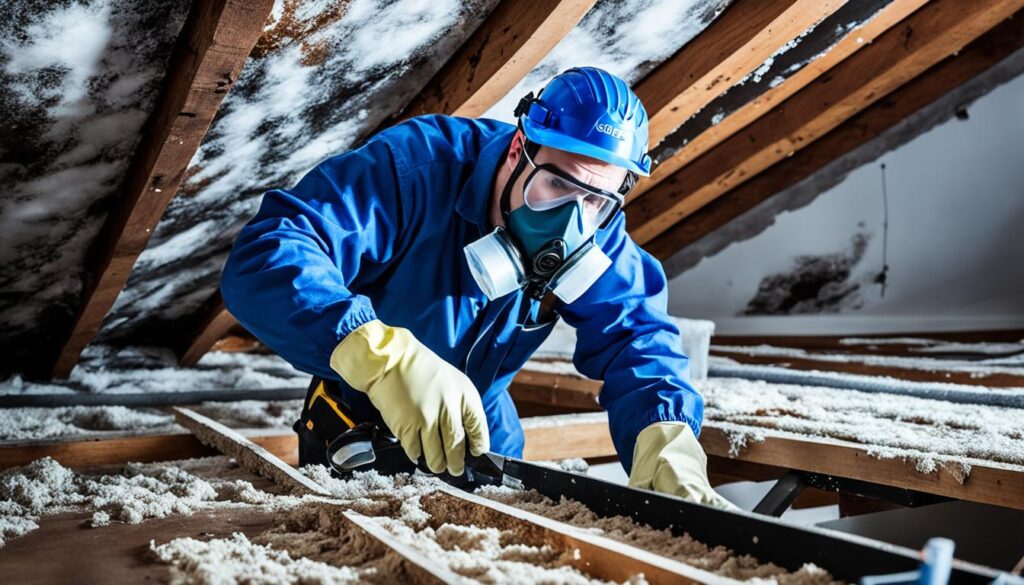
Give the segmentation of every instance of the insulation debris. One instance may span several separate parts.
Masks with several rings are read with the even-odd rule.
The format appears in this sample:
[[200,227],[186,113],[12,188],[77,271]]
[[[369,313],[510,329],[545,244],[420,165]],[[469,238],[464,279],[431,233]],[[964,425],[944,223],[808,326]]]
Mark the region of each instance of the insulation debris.
[[171,416],[154,409],[135,409],[117,406],[94,407],[88,406],[53,408],[22,408],[0,409],[0,441],[42,440],[90,435],[95,436],[105,436],[134,434],[182,432],[174,423]]
[[241,583],[259,584],[266,583],[334,583],[339,584],[360,582],[360,573],[348,567],[335,567],[325,563],[303,558],[294,559],[285,551],[253,543],[244,534],[236,533],[230,538],[202,541],[192,538],[180,538],[158,546],[151,541],[151,549],[157,559],[172,566],[171,585],[202,583],[213,585]]
[[302,399],[283,401],[264,401],[250,400],[231,402],[208,402],[191,409],[229,427],[236,428],[290,428],[299,417],[303,406]]
[[941,466],[956,470],[965,477],[974,463],[1024,465],[1024,409],[956,403],[923,398],[817,387],[770,383],[732,378],[711,378],[698,385],[705,399],[705,424],[724,429],[731,435],[735,451],[741,451],[747,442],[761,440],[767,436],[786,436],[809,440],[828,438],[855,442],[863,445],[869,454],[882,458],[904,458],[915,462],[917,469],[923,473],[931,473]]
[[659,530],[636,522],[624,516],[601,518],[580,502],[563,497],[558,503],[533,490],[520,490],[502,486],[486,486],[476,490],[478,495],[533,513],[575,526],[589,531],[726,577],[743,581],[752,580],[772,582],[783,585],[826,584],[836,582],[828,572],[812,564],[807,564],[794,573],[771,563],[762,564],[749,555],[737,555],[723,546],[711,547],[694,539],[687,534],[676,536],[668,530]]
[[[1024,371],[1020,365],[1006,365],[1002,362],[991,363],[996,360],[978,360],[946,359],[938,357],[924,357],[810,352],[797,348],[763,345],[712,345],[712,350],[721,353],[757,356],[769,356],[788,357],[833,363],[857,363],[869,365],[938,372],[966,372],[979,376],[998,374],[1023,375]],[[933,353],[938,353],[946,350],[937,348]]]
[[72,511],[93,511],[91,526],[101,526],[116,522],[137,524],[149,518],[159,518],[175,515],[189,515],[203,509],[236,505],[287,506],[299,502],[297,498],[278,496],[257,489],[249,482],[239,478],[226,459],[222,457],[157,464],[128,463],[119,474],[101,475],[80,474],[47,457],[33,462],[23,467],[6,470],[0,473],[0,530],[3,534],[0,546],[8,539],[20,536],[36,528],[40,516]]
[[275,355],[216,352],[206,353],[194,367],[180,367],[173,349],[131,346],[122,348],[100,345],[89,345],[84,351],[81,359],[66,380],[55,380],[43,383],[30,382],[16,375],[0,383],[0,394],[96,392],[102,393],[175,392],[223,388],[246,389],[267,389],[297,387],[307,387],[311,376],[296,369],[283,359]]
[[308,466],[301,471],[327,488],[335,500],[305,499],[306,504],[285,509],[275,527],[249,539],[240,535],[205,542],[186,537],[150,546],[159,559],[173,565],[177,583],[209,583],[232,582],[255,575],[251,567],[260,567],[265,575],[273,576],[272,581],[311,583],[359,581],[393,583],[401,572],[401,558],[368,539],[345,518],[342,511],[353,510],[368,517],[402,542],[459,575],[485,583],[598,583],[569,566],[560,551],[546,545],[523,544],[523,536],[510,530],[452,523],[443,510],[424,510],[419,500],[442,485],[435,477],[414,475],[383,476],[375,472],[359,473],[349,480],[335,479],[324,467]]

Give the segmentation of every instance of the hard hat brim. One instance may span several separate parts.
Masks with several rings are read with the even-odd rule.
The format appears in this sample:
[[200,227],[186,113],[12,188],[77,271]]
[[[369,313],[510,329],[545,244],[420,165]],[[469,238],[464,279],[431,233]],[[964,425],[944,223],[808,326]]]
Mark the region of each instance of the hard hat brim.
[[650,176],[651,158],[645,154],[643,165],[619,155],[614,152],[568,136],[558,131],[543,127],[527,117],[523,117],[520,122],[524,132],[529,140],[537,144],[586,156],[618,166],[643,176]]

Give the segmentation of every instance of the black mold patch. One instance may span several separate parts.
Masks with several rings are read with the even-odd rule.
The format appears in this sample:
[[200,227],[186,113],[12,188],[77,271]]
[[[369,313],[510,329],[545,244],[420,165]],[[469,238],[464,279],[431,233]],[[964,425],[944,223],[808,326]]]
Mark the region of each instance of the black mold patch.
[[795,266],[791,271],[767,276],[762,280],[758,290],[745,309],[742,315],[776,315],[826,313],[838,312],[843,309],[858,309],[862,305],[859,297],[860,283],[850,281],[852,270],[862,259],[870,238],[864,234],[858,234],[853,237],[850,250],[840,253],[815,256],[800,256],[795,259]]
[[769,66],[730,88],[685,122],[652,150],[651,155],[656,163],[668,159],[689,142],[705,131],[791,76],[822,54],[828,51],[847,35],[869,20],[893,0],[859,0],[854,2],[849,2],[821,22],[810,32],[800,38],[794,47],[776,56]]

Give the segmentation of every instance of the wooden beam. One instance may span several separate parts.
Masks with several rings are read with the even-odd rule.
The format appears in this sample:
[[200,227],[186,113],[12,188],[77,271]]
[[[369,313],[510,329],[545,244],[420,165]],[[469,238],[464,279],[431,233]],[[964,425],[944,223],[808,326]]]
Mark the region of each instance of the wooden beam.
[[639,244],[645,244],[709,202],[812,143],[854,115],[948,56],[956,53],[969,43],[1011,16],[1024,5],[1024,0],[981,0],[967,3],[956,0],[934,0],[899,25],[885,32],[870,46],[858,52],[741,132],[726,140],[643,195],[632,204],[627,218],[631,235]]
[[650,146],[654,146],[713,99],[758,67],[778,49],[845,4],[846,0],[737,0],[703,31],[672,57],[660,65],[633,89],[644,104],[649,116]]
[[750,441],[738,455],[732,455],[732,447],[728,432],[709,421],[703,426],[700,441],[708,456],[732,458],[779,467],[855,479],[959,499],[1024,510],[1024,467],[1008,465],[971,465],[970,474],[964,479],[957,471],[940,466],[937,471],[925,474],[917,470],[915,461],[894,458],[884,459],[869,454],[864,445],[850,442],[818,437],[811,439],[770,436],[759,442]]
[[[836,34],[844,35],[828,49],[778,84],[764,88],[763,93],[753,96],[744,104],[734,111],[728,112],[724,119],[703,129],[697,136],[679,137],[679,146],[672,144],[672,155],[662,158],[653,153],[658,162],[650,177],[641,179],[631,194],[631,201],[661,181],[753,122],[776,106],[795,94],[823,74],[862,48],[874,41],[878,36],[898,23],[925,4],[929,0],[895,0],[883,6],[863,25],[852,29],[846,29],[843,22],[837,25],[841,33],[836,33],[836,27],[826,27],[824,23],[800,43],[810,43],[812,35],[821,35],[825,43],[831,42]],[[876,9],[865,1],[847,4],[850,9],[861,10]],[[835,16],[845,15],[845,8],[836,12]],[[673,135],[665,143],[677,141]]]
[[118,196],[90,254],[83,298],[72,327],[53,360],[50,372],[54,377],[68,377],[82,351],[99,330],[106,315],[125,284],[138,257],[146,246],[170,199],[177,191],[188,164],[198,148],[225,96],[239,76],[243,65],[259,36],[273,6],[273,0],[213,0],[194,3],[172,54],[164,85],[127,173],[123,192]]
[[429,514],[459,523],[509,530],[523,538],[523,544],[538,547],[548,546],[562,552],[561,557],[569,565],[592,578],[614,582],[631,582],[640,574],[650,584],[732,584],[732,580],[622,542],[598,535],[549,518],[481,497],[452,487],[443,486],[436,491],[421,497],[421,504]]
[[345,510],[340,513],[350,527],[359,532],[364,538],[368,538],[372,544],[376,544],[385,555],[394,555],[398,566],[386,562],[383,566],[394,567],[390,572],[399,573],[394,576],[396,581],[405,584],[415,585],[427,583],[434,584],[442,584],[463,583],[464,579],[422,552],[403,542],[371,517],[365,516],[353,510]]
[[[139,462],[144,463],[210,456],[217,454],[216,450],[201,443],[194,435],[179,433],[160,435],[149,435],[103,439],[71,440],[52,442],[29,442],[0,445],[0,469],[21,466],[44,457],[51,457],[63,465],[76,468]],[[289,430],[285,432],[261,431],[257,434],[247,435],[249,439],[290,464],[297,465],[298,461],[296,434]]]
[[517,374],[510,385],[509,391],[515,401],[542,405],[573,408],[583,411],[601,411],[597,398],[603,383],[595,380],[523,369]]
[[613,456],[617,454],[609,432],[607,420],[595,422],[575,422],[571,419],[576,415],[566,415],[559,417],[543,417],[547,421],[524,419],[525,444],[523,458],[527,460],[553,460],[571,458],[591,458]]
[[[843,123],[839,127],[800,151],[706,205],[645,245],[646,249],[660,259],[664,260],[787,188],[810,176],[831,162],[876,138],[910,115],[1003,60],[1024,46],[1024,13],[1014,17],[968,45],[955,56],[951,56]],[[935,337],[932,333],[912,336]]]
[[571,31],[594,4],[596,0],[503,0],[472,35],[393,122],[424,114],[439,113],[458,116],[475,117],[483,114],[506,95],[518,83]]
[[311,479],[303,475],[267,450],[239,433],[214,420],[186,408],[176,407],[173,410],[176,422],[190,431],[202,442],[236,459],[241,466],[249,471],[272,480],[279,485],[287,488],[298,494],[331,495],[328,490]]
[[194,366],[215,344],[231,332],[239,323],[226,309],[222,296],[218,290],[206,303],[199,313],[194,326],[189,334],[183,337],[182,344],[178,349],[179,365],[186,367]]

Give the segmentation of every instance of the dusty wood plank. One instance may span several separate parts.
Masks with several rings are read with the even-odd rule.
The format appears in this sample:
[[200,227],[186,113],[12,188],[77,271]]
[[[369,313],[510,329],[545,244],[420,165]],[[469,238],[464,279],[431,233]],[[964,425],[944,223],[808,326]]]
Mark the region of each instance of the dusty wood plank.
[[720,122],[709,127],[676,151],[672,156],[659,160],[650,177],[641,179],[631,194],[631,201],[684,166],[759,118],[844,60],[872,42],[881,34],[898,23],[925,4],[929,0],[895,0],[885,6],[865,24],[849,31],[825,53],[816,58],[779,84],[769,88],[737,110],[730,113]]
[[527,460],[548,460],[572,458],[591,458],[613,456],[617,454],[609,432],[608,422],[595,422],[567,423],[553,426],[528,426],[524,427],[525,443],[523,458]]
[[1024,509],[1024,469],[1016,466],[972,465],[969,477],[962,479],[956,469],[941,467],[935,472],[927,474],[917,471],[915,462],[898,459],[882,459],[869,455],[864,445],[825,438],[804,439],[770,436],[761,442],[751,442],[736,456],[731,455],[731,445],[727,432],[707,421],[702,430],[700,441],[709,456],[732,458],[779,467],[861,480],[959,499],[1019,509]]
[[179,365],[188,367],[196,364],[200,358],[239,324],[237,320],[227,311],[219,289],[207,302],[201,310],[192,332],[184,337],[178,351]]
[[571,31],[593,5],[596,0],[505,0],[499,4],[468,40],[449,60],[395,121],[423,114],[438,113],[450,115],[473,117],[482,115],[501,99]]
[[[24,465],[40,458],[50,456],[65,466],[76,467],[121,464],[129,462],[153,462],[214,455],[219,451],[202,443],[193,434],[169,434],[119,438],[9,444],[0,447],[0,469]],[[590,458],[612,456],[616,454],[605,422],[565,428],[525,428],[526,446],[525,459],[544,460],[570,458]],[[249,435],[248,439],[293,466],[298,464],[297,450],[298,444],[296,434],[290,430],[274,433]]]
[[328,496],[329,491],[284,462],[266,449],[243,436],[239,433],[214,420],[186,408],[176,407],[173,410],[176,422],[189,430],[201,441],[225,454],[235,458],[242,467],[261,476],[269,478],[279,485],[286,487],[300,493],[305,493]]
[[880,35],[872,45],[854,54],[810,85],[728,140],[723,142],[640,197],[631,205],[628,217],[629,231],[638,243],[645,244],[687,216],[726,192],[810,144],[854,115],[999,24],[1024,6],[1024,0],[982,0],[966,3],[955,0],[934,0],[897,26]]
[[[10,540],[0,551],[0,574],[20,585],[51,585],[57,583],[171,583],[170,567],[149,557],[148,550],[151,539],[162,544],[179,537],[208,538],[230,538],[233,533],[241,533],[251,537],[275,526],[275,517],[271,512],[253,508],[235,509],[203,510],[191,515],[178,515],[165,518],[151,518],[140,524],[114,523],[105,527],[89,528],[92,512],[77,512],[43,517],[39,523],[40,528],[22,537]],[[88,554],[77,554],[80,550]]]
[[737,0],[703,31],[671,58],[660,65],[636,86],[635,92],[643,102],[650,118],[650,143],[652,147],[713,99],[759,66],[779,48],[843,5],[846,0]]
[[[29,442],[0,445],[0,469],[24,465],[42,457],[52,457],[64,466],[76,468],[136,462],[145,463],[217,455],[216,450],[201,443],[193,434],[170,434],[101,439],[71,440],[52,442]],[[270,433],[250,435],[250,440],[290,463],[297,464],[297,443],[295,434],[290,431],[286,433]]]
[[452,488],[445,487],[436,492],[423,496],[420,501],[427,511],[436,510],[446,518],[457,518],[456,522],[511,530],[523,538],[525,544],[536,546],[547,545],[564,552],[562,558],[579,571],[594,578],[617,582],[627,582],[641,573],[649,584],[685,583],[729,584],[734,581],[630,545],[588,532],[570,525]]
[[596,400],[602,386],[600,381],[523,369],[517,374],[510,385],[509,391],[515,401],[553,406],[573,408],[583,411],[598,411],[602,409]]
[[50,371],[54,377],[66,377],[77,362],[82,351],[100,329],[104,318],[127,281],[135,262],[147,244],[167,204],[176,192],[189,162],[195,153],[222,101],[240,74],[243,64],[254,46],[271,11],[273,0],[218,0],[194,3],[173,52],[164,86],[127,173],[124,189],[110,213],[90,254],[85,292],[71,330],[55,357]]
[[[1024,15],[1019,14],[970,44],[955,56],[946,59],[845,122],[824,137],[703,207],[645,245],[646,249],[663,261],[783,190],[794,185],[838,158],[865,144],[891,128],[905,118],[1006,58],[1024,45]],[[925,337],[935,334],[914,335]]]

